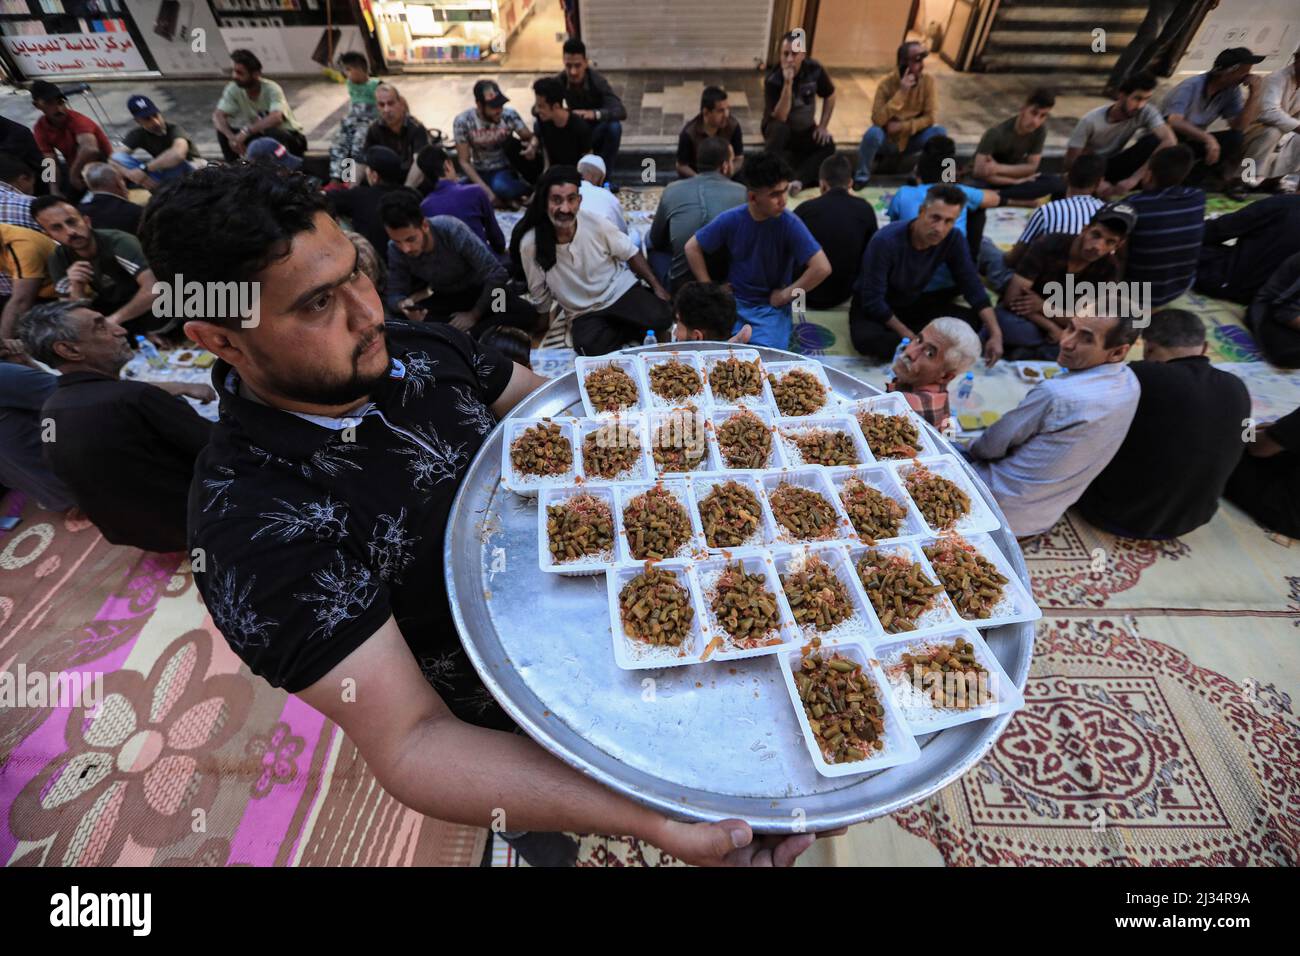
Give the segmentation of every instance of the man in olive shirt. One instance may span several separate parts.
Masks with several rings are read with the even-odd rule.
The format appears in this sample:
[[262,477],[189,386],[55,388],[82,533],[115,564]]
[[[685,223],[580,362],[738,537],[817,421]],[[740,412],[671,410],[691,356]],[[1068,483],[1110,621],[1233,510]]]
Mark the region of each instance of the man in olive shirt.
[[257,137],[268,136],[283,144],[293,155],[302,156],[307,150],[307,141],[295,118],[282,88],[276,82],[262,78],[262,65],[257,56],[248,50],[238,49],[231,53],[232,67],[232,81],[226,85],[212,116],[224,159],[231,161],[243,156],[248,144]]
[[679,136],[676,158],[676,168],[679,178],[689,178],[697,175],[697,153],[704,141],[713,137],[720,137],[731,144],[733,156],[731,176],[738,178],[743,165],[744,155],[743,136],[739,122],[731,115],[727,92],[720,87],[709,86],[702,92],[700,113],[685,124]]
[[[685,256],[685,245],[694,234],[723,212],[746,202],[746,188],[731,179],[733,155],[731,145],[720,137],[713,137],[701,143],[695,159],[699,170],[698,175],[669,184],[662,195],[649,234],[650,261],[664,284],[674,292],[693,277]],[[723,255],[710,262],[710,275],[725,281],[727,270]]]
[[[1055,93],[1039,87],[1031,92],[1016,115],[987,130],[979,141],[975,154],[972,185],[981,188],[994,188],[1005,199],[1011,201],[1033,200],[1046,196],[1064,196],[1066,187],[1063,177],[1056,175],[1042,175],[1039,170],[1047,132],[1045,124],[1055,103]],[[1033,205],[1026,202],[1010,204]]]

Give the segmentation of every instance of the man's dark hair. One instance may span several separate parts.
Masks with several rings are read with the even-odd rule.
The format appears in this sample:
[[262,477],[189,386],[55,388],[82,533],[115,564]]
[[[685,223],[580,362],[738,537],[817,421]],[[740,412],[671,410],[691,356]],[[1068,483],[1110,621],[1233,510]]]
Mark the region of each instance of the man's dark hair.
[[404,187],[388,192],[380,201],[380,217],[384,226],[395,229],[410,228],[420,228],[426,220],[420,206],[420,196],[412,189]]
[[794,173],[788,163],[775,153],[764,151],[747,158],[743,170],[745,183],[751,189],[758,189],[774,187],[782,182],[788,182],[793,179]]
[[722,341],[729,339],[737,321],[737,310],[734,297],[719,283],[691,281],[684,284],[675,295],[673,305],[676,316],[690,329],[701,331],[706,339]]
[[338,59],[340,64],[346,67],[357,67],[362,68],[369,72],[369,62],[367,57],[359,51],[348,51],[341,54]]
[[1158,84],[1157,78],[1150,71],[1141,71],[1126,78],[1119,86],[1119,90],[1126,95],[1139,91],[1154,90]]
[[431,184],[435,183],[443,177],[448,154],[443,146],[431,145],[423,148],[417,153],[415,162],[427,182]]
[[29,89],[32,103],[66,101],[66,96],[56,84],[43,80],[38,80],[30,84]]
[[728,159],[732,148],[730,143],[720,136],[712,136],[703,140],[697,149],[696,158],[696,171],[700,173],[709,172],[719,169]]
[[515,232],[522,237],[530,229],[534,231],[535,255],[538,264],[544,272],[554,267],[556,259],[556,233],[548,213],[549,191],[556,185],[569,184],[581,188],[582,178],[575,167],[564,165],[550,166],[539,178],[535,186],[532,198]]
[[927,206],[934,202],[941,202],[945,204],[965,207],[967,196],[956,184],[940,183],[931,186],[927,191],[922,206]]
[[1203,321],[1195,314],[1185,309],[1167,308],[1156,311],[1151,315],[1150,324],[1141,334],[1144,341],[1168,348],[1198,347],[1206,342],[1206,331]]
[[243,66],[251,73],[260,73],[263,68],[261,61],[252,51],[245,49],[237,49],[231,52],[230,57],[232,63],[238,64]]
[[534,92],[550,105],[563,104],[565,93],[564,85],[557,77],[544,77],[535,81],[532,88]]
[[39,213],[57,205],[64,204],[68,205],[75,209],[78,208],[68,198],[61,196],[51,194],[35,198],[31,203],[29,207],[29,212],[33,219],[36,219]]
[[[209,165],[165,184],[154,193],[141,218],[139,235],[144,252],[157,281],[172,284],[178,275],[205,284],[249,281],[274,262],[287,258],[295,235],[315,228],[315,214],[328,211],[328,202],[315,179],[268,164]],[[237,328],[241,315],[213,316],[208,320],[220,325]]]
[[531,340],[527,332],[517,327],[502,325],[497,325],[483,332],[479,339],[479,344],[495,349],[512,362],[528,368],[530,363]]
[[25,162],[21,159],[8,153],[0,152],[0,181],[11,185],[17,180],[25,175],[35,176],[35,171]]
[[715,109],[719,103],[728,100],[728,95],[725,89],[715,86],[708,86],[704,90],[701,96],[701,109],[702,111]]
[[1127,313],[1116,317],[1116,324],[1108,330],[1103,341],[1103,346],[1108,349],[1123,345],[1133,345],[1138,339],[1142,329],[1134,327],[1134,316]]
[[1067,175],[1067,181],[1070,186],[1076,189],[1090,189],[1100,183],[1104,175],[1106,162],[1101,156],[1091,153],[1085,153],[1076,158]]
[[[948,136],[934,136],[927,141],[922,148],[917,164],[917,174],[923,184],[944,182],[943,176],[946,160],[955,159],[956,153],[956,143]],[[955,173],[955,161],[951,166]]]
[[1038,87],[1031,91],[1027,97],[1025,103],[1040,108],[1049,109],[1055,106],[1056,98],[1055,93],[1051,90],[1044,87]]
[[826,182],[831,188],[848,188],[852,183],[853,164],[845,154],[836,153],[824,160],[819,167],[819,179]]
[[1156,187],[1162,189],[1170,188],[1182,185],[1189,174],[1195,162],[1195,156],[1191,148],[1185,144],[1180,143],[1160,149],[1153,154],[1149,162],[1149,168]]
[[562,53],[565,55],[578,55],[587,56],[587,50],[585,44],[582,40],[575,38],[570,38],[563,43]]

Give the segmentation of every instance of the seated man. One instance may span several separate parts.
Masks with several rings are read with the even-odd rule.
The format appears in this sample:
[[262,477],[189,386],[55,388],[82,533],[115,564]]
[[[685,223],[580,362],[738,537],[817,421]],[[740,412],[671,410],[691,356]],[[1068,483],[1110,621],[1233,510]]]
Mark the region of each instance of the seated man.
[[[892,223],[878,230],[866,246],[849,310],[850,332],[855,350],[882,362],[891,360],[900,342],[926,326],[934,318],[954,314],[973,324],[969,310],[976,310],[987,334],[983,355],[990,366],[1002,355],[1002,335],[992,305],[977,273],[965,237],[953,227],[968,198],[955,184],[931,185],[916,219]],[[947,265],[970,309],[954,306],[950,290],[926,291],[940,264]]]
[[401,162],[396,153],[384,146],[371,146],[362,155],[365,185],[358,188],[330,191],[328,195],[336,215],[346,217],[354,230],[367,239],[378,254],[386,258],[388,235],[381,212],[381,205],[386,197],[396,191],[404,189]]
[[43,461],[42,420],[40,412],[44,403],[56,390],[58,377],[38,368],[21,348],[11,351],[11,343],[0,340],[0,452],[0,489],[6,488],[21,492],[34,499],[38,507],[48,511],[63,512],[74,506],[75,501],[71,492]]
[[42,114],[35,124],[33,131],[37,145],[45,158],[61,161],[59,182],[50,185],[57,192],[69,186],[78,194],[86,188],[80,172],[89,162],[104,162],[113,152],[111,143],[103,129],[92,119],[67,107],[67,98],[55,84],[39,79],[30,85],[31,103]]
[[[915,218],[924,202],[930,186],[951,181],[956,165],[956,144],[950,137],[937,135],[929,139],[921,151],[916,172],[921,184],[899,186],[893,194],[886,212],[892,222],[905,221]],[[982,189],[959,183],[951,183],[966,195],[966,201],[953,228],[966,237],[973,259],[977,256],[981,244],[985,221],[984,209],[1000,205],[1000,192],[986,188]],[[953,281],[946,268],[941,267],[927,289],[931,291],[952,287]]]
[[718,283],[688,281],[679,288],[673,299],[674,320],[672,335],[672,342],[716,341],[740,344],[748,343],[752,330],[749,325],[743,325],[740,332],[732,335],[738,320],[734,297],[726,288]]
[[[505,813],[508,840],[520,831],[630,833],[689,863],[730,862],[753,835],[742,821],[692,825],[671,821],[573,770],[520,733],[483,685],[464,655],[444,586],[443,549],[449,511],[468,467],[494,424],[544,381],[444,324],[385,324],[374,286],[356,273],[356,252],[326,212],[324,199],[306,181],[243,165],[207,168],[169,187],[169,202],[150,206],[142,230],[163,281],[260,282],[262,321],[250,326],[237,314],[187,322],[185,334],[219,356],[212,375],[223,406],[216,433],[196,466],[189,518],[191,544],[206,558],[194,581],[219,631],[252,672],[338,723],[387,792],[416,813],[483,827]],[[787,864],[814,840],[809,833],[765,852]],[[577,181],[565,192],[577,206]]]
[[42,299],[54,299],[58,295],[48,270],[48,263],[56,248],[55,242],[43,233],[11,224],[0,222],[0,287],[5,290],[6,299],[0,318],[0,339],[12,339],[17,319]]
[[[1218,54],[1210,71],[1190,77],[1176,85],[1165,97],[1162,108],[1165,118],[1179,140],[1190,147],[1197,162],[1188,178],[1191,185],[1200,185],[1210,175],[1221,181],[1225,175],[1235,179],[1239,169],[1238,159],[1243,141],[1243,132],[1253,122],[1261,107],[1261,78],[1251,75],[1251,67],[1265,59],[1243,47],[1224,50]],[[1221,118],[1229,123],[1229,129],[1208,132],[1208,127]],[[1243,101],[1240,88],[1245,83],[1250,95]]]
[[837,154],[823,161],[819,173],[819,198],[802,202],[793,212],[808,228],[813,238],[826,253],[831,267],[831,276],[807,293],[807,308],[820,310],[834,308],[844,302],[852,294],[866,245],[877,229],[877,219],[872,204],[849,193],[852,177],[852,164],[848,157]]
[[60,197],[46,196],[33,201],[33,215],[47,234],[59,244],[48,259],[47,268],[60,298],[90,301],[91,308],[105,316],[109,322],[123,326],[132,336],[164,330],[170,323],[169,316],[153,314],[155,277],[135,236],[120,231],[95,229],[79,210]]
[[981,344],[974,330],[963,320],[951,317],[940,317],[931,321],[912,338],[892,366],[893,377],[887,384],[887,391],[903,393],[911,408],[940,430],[946,429],[950,419],[949,383],[967,372],[980,357]]
[[544,168],[553,165],[577,166],[580,158],[592,151],[593,134],[589,123],[564,104],[565,89],[563,83],[555,77],[546,77],[536,81],[533,86],[535,96],[536,134],[540,141]]
[[1009,205],[1031,204],[1026,201],[1051,195],[1055,196],[1064,194],[1065,184],[1061,176],[1040,174],[1039,169],[1046,136],[1046,122],[1055,103],[1055,93],[1040,87],[1030,93],[1016,115],[985,131],[977,146],[974,160],[972,185],[982,188],[995,188]]
[[[764,111],[761,126],[765,150],[778,156],[793,169],[792,192],[798,193],[804,183],[811,183],[817,177],[821,162],[835,153],[835,144],[828,128],[836,98],[835,88],[828,74],[818,61],[809,56],[805,46],[806,36],[802,31],[791,31],[782,38],[779,65],[768,74],[764,87]],[[820,118],[815,117],[818,97],[823,100]]]
[[[1300,101],[1300,47],[1296,47],[1292,63],[1283,66],[1264,79],[1260,100],[1260,109],[1254,125],[1247,129],[1243,149],[1245,158],[1251,161],[1250,180],[1246,186],[1268,192],[1276,191],[1283,177],[1300,173]],[[1245,163],[1241,175],[1246,175]]]
[[702,92],[700,113],[691,120],[687,122],[680,133],[676,156],[676,170],[679,178],[685,179],[698,175],[698,153],[702,144],[710,138],[719,137],[731,145],[733,158],[731,175],[738,177],[743,166],[744,156],[743,136],[739,122],[730,113],[727,92],[720,87],[709,86]]
[[[685,254],[695,280],[706,283],[710,279],[706,255],[725,249],[729,257],[727,280],[737,300],[738,324],[747,323],[753,327],[751,343],[783,349],[789,346],[793,325],[791,306],[798,292],[811,292],[832,273],[829,259],[800,219],[786,209],[792,170],[782,159],[771,153],[760,153],[751,158],[746,167],[747,204],[723,212],[686,242]],[[795,269],[804,268],[795,279]]]
[[530,330],[538,323],[534,308],[507,288],[508,277],[505,267],[462,221],[446,215],[427,220],[421,212],[418,195],[412,190],[400,187],[384,196],[379,209],[388,238],[386,303],[393,314],[404,314],[409,321],[447,322],[454,328],[476,337],[489,328],[504,323]]
[[1017,538],[1047,532],[1082,494],[1122,444],[1135,414],[1139,395],[1138,381],[1126,363],[1127,354],[1138,335],[1131,317],[1079,316],[1072,317],[1061,337],[1058,363],[1068,371],[1035,385],[1018,406],[990,426],[971,445],[966,455],[997,501]]
[[581,179],[575,168],[556,166],[543,173],[526,214],[518,227],[520,256],[530,292],[539,312],[547,312],[554,302],[570,317],[573,348],[581,355],[602,355],[643,339],[648,329],[654,331],[658,340],[667,341],[672,323],[668,293],[660,284],[634,242],[606,219],[582,209]]
[[1138,221],[1135,210],[1124,201],[1103,206],[1085,229],[1076,235],[1053,233],[1036,240],[1016,266],[1015,272],[1003,293],[996,311],[1007,356],[1012,359],[1053,359],[1074,310],[1072,303],[1065,300],[1071,277],[1077,295],[1090,286],[1094,296],[1099,295],[1101,284],[1116,282],[1122,277],[1122,267],[1116,255]]
[[255,54],[245,49],[236,49],[230,55],[232,63],[231,82],[227,83],[212,116],[223,156],[228,162],[244,156],[249,141],[261,137],[270,137],[283,145],[293,154],[300,157],[307,151],[307,141],[279,84],[262,76],[262,63]]
[[569,108],[591,127],[593,140],[591,150],[603,159],[607,169],[613,169],[621,143],[622,129],[621,123],[627,119],[626,108],[605,77],[589,65],[585,43],[571,36],[563,45],[562,57],[564,70],[555,77],[564,84],[564,96]]
[[45,443],[46,462],[71,492],[75,501],[110,543],[170,553],[186,549],[187,503],[196,457],[207,446],[213,426],[178,397],[184,395],[206,402],[217,397],[207,385],[176,383],[155,384],[119,379],[120,368],[133,356],[123,326],[108,320],[83,299],[38,305],[19,321],[19,334],[29,355],[60,371],[56,392],[43,405],[42,417],[52,421],[54,440]]
[[[137,186],[151,191],[164,182],[191,172],[201,157],[192,136],[182,125],[167,120],[151,99],[142,95],[135,95],[128,98],[127,105],[137,126],[124,137],[125,150],[112,153],[109,161],[128,180]],[[137,159],[132,153],[141,149],[148,153],[150,160]]]
[[[1091,153],[1100,156],[1105,162],[1104,180],[1098,192],[1101,197],[1121,196],[1137,188],[1150,155],[1160,146],[1174,145],[1177,139],[1157,109],[1150,102],[1157,84],[1156,78],[1148,73],[1137,73],[1121,83],[1119,94],[1111,104],[1093,109],[1081,117],[1068,141],[1063,166],[1067,173],[1079,155]],[[1150,133],[1133,146],[1126,149],[1128,142],[1140,129]]]
[[457,115],[453,126],[459,163],[468,180],[482,188],[496,206],[512,206],[529,193],[530,185],[511,167],[521,162],[524,145],[529,143],[534,135],[514,109],[505,105],[508,100],[494,81],[481,79],[474,86],[475,106]]
[[129,200],[129,192],[120,172],[108,163],[91,163],[84,168],[83,174],[88,190],[78,205],[82,215],[94,223],[97,228],[115,230],[137,236],[143,206]]
[[1266,528],[1291,538],[1300,539],[1300,497],[1295,493],[1300,484],[1300,407],[1275,422],[1257,427],[1254,441],[1246,443],[1245,451],[1225,490],[1225,497],[1239,507]]
[[863,188],[868,184],[877,155],[894,156],[910,154],[922,148],[931,137],[946,135],[946,129],[935,124],[937,109],[937,91],[933,77],[924,73],[924,62],[928,54],[920,42],[909,41],[900,45],[896,54],[897,71],[886,76],[877,88],[872,106],[871,121],[858,147],[859,162],[854,177],[854,188]]
[[1118,451],[1076,503],[1080,514],[1093,525],[1124,538],[1164,539],[1184,535],[1209,522],[1217,510],[1218,501],[1243,452],[1242,433],[1251,412],[1251,399],[1240,377],[1215,369],[1208,360],[1204,324],[1197,315],[1177,308],[1155,312],[1143,334],[1144,360],[1128,365],[1141,387],[1135,416]]
[[628,234],[628,226],[624,217],[621,203],[615,195],[604,187],[606,172],[604,161],[597,155],[590,154],[580,157],[577,168],[582,180],[580,191],[586,211],[606,218],[622,232]]
[[1252,202],[1240,209],[1206,222],[1194,288],[1203,294],[1248,305],[1283,262],[1300,249],[1300,195],[1280,194]]
[[[382,146],[393,151],[399,158],[404,183],[408,181],[417,153],[430,144],[430,135],[423,123],[412,115],[408,103],[396,87],[384,81],[375,87],[376,109],[379,115],[367,128],[362,148],[363,152],[374,146]],[[356,169],[359,183],[364,181],[364,165]]]
[[[670,257],[669,265],[662,269],[656,266],[656,273],[674,292],[693,276],[685,255],[685,246],[693,235],[723,212],[746,203],[746,188],[732,179],[732,146],[720,137],[713,137],[702,142],[696,152],[697,175],[671,183],[663,190],[648,236],[652,264],[659,255]],[[725,280],[727,264],[714,258],[708,270],[711,277]]]
[[475,235],[500,256],[506,251],[505,239],[491,202],[484,190],[476,186],[458,182],[452,161],[443,146],[427,146],[417,154],[416,163],[421,175],[425,191],[420,210],[427,219],[447,214],[464,222]]
[[1123,200],[1137,212],[1137,221],[1126,242],[1125,280],[1150,284],[1152,307],[1164,306],[1192,288],[1195,277],[1205,224],[1206,195],[1202,189],[1183,185],[1195,162],[1191,148],[1182,143],[1156,151],[1141,182],[1142,189]]
[[1035,209],[1013,248],[1004,255],[990,241],[982,240],[979,260],[981,268],[996,291],[1001,291],[1009,280],[1014,266],[1037,238],[1052,233],[1076,234],[1084,229],[1104,203],[1095,195],[1103,180],[1105,164],[1101,157],[1091,154],[1083,154],[1076,159],[1067,176],[1067,190],[1064,198],[1051,201]]
[[30,212],[36,182],[34,173],[23,161],[13,156],[0,153],[0,223],[5,223],[39,231],[39,227]]
[[1300,368],[1300,252],[1296,252],[1281,264],[1260,290],[1247,311],[1246,322],[1268,361],[1277,366],[1289,369]]

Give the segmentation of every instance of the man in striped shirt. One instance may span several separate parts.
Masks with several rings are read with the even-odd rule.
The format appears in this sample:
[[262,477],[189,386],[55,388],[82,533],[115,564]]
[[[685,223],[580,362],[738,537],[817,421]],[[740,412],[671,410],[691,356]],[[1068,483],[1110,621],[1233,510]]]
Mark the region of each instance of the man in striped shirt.
[[1202,189],[1182,185],[1196,162],[1190,146],[1180,144],[1160,150],[1153,155],[1142,181],[1143,189],[1124,200],[1138,211],[1138,220],[1128,238],[1125,277],[1128,281],[1150,283],[1150,302],[1153,307],[1164,306],[1191,288],[1196,276],[1198,258],[1203,237],[1206,196]]

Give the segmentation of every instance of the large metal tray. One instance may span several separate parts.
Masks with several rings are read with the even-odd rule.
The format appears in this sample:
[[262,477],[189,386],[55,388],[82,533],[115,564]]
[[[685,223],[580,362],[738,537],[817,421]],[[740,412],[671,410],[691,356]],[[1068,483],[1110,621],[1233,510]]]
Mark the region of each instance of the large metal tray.
[[[445,541],[446,587],[463,646],[486,687],[525,732],[554,755],[607,786],[675,818],[694,820],[744,819],[759,833],[819,831],[867,820],[911,805],[957,780],[987,752],[1010,721],[1009,714],[920,737],[921,759],[863,777],[819,777],[809,758],[775,656],[657,670],[623,671],[615,663],[610,636],[604,576],[567,578],[541,573],[537,561],[535,506],[500,486],[502,428],[497,426],[480,449],[453,504]],[[1011,679],[1023,690],[1027,679],[1034,638],[1033,623],[992,628],[983,635]],[[582,415],[576,379],[572,372],[535,391],[511,413],[516,416]],[[1003,525],[993,535],[1028,590],[1030,582],[1021,552],[989,490],[967,466],[971,479]],[[830,366],[824,367],[834,390],[850,399],[878,394],[878,390]],[[779,349],[759,348],[766,362],[802,358]],[[947,451],[954,449],[933,429],[930,437]]]

